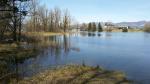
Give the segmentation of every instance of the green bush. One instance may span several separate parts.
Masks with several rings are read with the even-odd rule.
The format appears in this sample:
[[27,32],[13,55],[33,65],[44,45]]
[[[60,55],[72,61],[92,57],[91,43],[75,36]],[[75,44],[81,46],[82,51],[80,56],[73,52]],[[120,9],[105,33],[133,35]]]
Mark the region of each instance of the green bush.
[[123,32],[128,32],[128,29],[127,28],[123,28],[122,31]]

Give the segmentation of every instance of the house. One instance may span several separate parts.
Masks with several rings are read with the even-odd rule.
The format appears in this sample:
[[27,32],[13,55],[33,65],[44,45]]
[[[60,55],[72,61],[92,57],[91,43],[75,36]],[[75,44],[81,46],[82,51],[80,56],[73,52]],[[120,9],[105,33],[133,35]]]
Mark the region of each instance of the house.
[[106,31],[111,32],[113,27],[114,29],[115,27],[115,25],[114,24],[110,22],[106,22],[104,26],[104,29],[105,27]]
[[113,23],[109,22],[106,22],[104,26],[105,29],[107,29],[105,30],[109,32],[116,29],[119,29],[123,31],[126,30],[124,31],[128,31],[129,27],[130,26],[122,25],[117,25]]
[[124,26],[120,25],[116,27],[119,29],[129,29],[129,26]]
[[106,22],[104,26],[104,28],[112,28],[116,26],[114,24],[110,22]]

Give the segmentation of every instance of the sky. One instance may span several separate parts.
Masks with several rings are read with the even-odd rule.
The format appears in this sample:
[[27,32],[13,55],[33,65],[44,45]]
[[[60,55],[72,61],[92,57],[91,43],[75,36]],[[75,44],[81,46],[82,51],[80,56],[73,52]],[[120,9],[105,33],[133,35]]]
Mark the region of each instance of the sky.
[[47,6],[48,9],[55,8],[53,7],[58,7],[62,9],[68,9],[73,17],[74,18],[79,22],[113,22],[130,22],[139,21],[143,20],[150,21],[150,0],[41,0],[43,4]]

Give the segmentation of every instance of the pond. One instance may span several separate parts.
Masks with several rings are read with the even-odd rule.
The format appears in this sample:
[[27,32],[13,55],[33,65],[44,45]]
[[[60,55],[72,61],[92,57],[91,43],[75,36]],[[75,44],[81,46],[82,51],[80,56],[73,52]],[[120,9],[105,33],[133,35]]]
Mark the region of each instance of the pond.
[[96,66],[98,65],[105,68],[106,69],[113,70],[117,70],[125,72],[127,75],[128,79],[135,81],[135,83],[142,84],[150,84],[150,65],[149,67],[150,61],[150,34],[148,33],[141,33],[143,32],[135,33],[120,33],[122,32],[110,33],[106,32],[102,33],[95,33],[81,32],[75,34],[59,36],[53,36],[45,37],[44,40],[46,43],[50,43],[54,45],[52,45],[47,47],[42,50],[36,57],[25,60],[23,63],[18,63],[16,67],[17,67],[18,75],[19,79],[21,77],[29,77],[34,75],[47,69],[68,64],[83,64],[91,66]]

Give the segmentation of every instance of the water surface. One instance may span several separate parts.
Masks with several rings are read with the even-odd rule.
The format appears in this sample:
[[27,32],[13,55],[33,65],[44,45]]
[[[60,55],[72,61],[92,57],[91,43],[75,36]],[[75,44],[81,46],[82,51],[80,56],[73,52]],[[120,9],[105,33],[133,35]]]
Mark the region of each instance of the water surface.
[[82,32],[78,34],[67,35],[61,36],[55,36],[45,37],[45,41],[48,43],[52,43],[52,42],[56,45],[52,45],[46,48],[37,56],[24,61],[23,63],[19,63],[17,67],[18,69],[18,74],[22,77],[26,77],[35,75],[35,74],[56,66],[61,66],[67,64],[84,64],[92,66],[96,66],[98,65],[110,70],[117,70],[125,72],[127,75],[128,79],[134,80],[136,83],[145,84],[150,84],[150,65],[149,67],[150,61],[150,54],[149,56],[150,48],[150,34],[148,33],[96,33],[92,33]]

